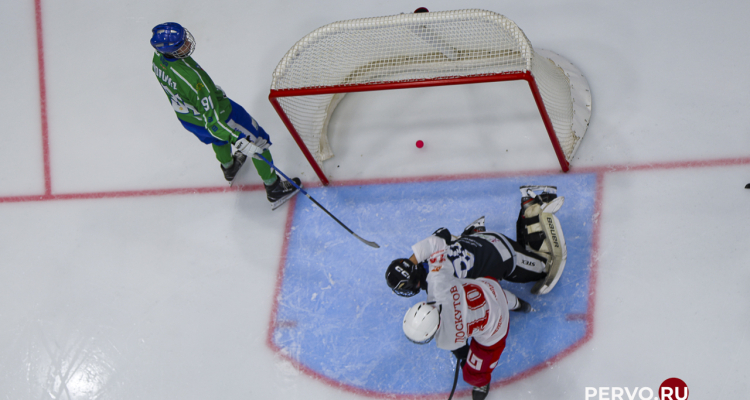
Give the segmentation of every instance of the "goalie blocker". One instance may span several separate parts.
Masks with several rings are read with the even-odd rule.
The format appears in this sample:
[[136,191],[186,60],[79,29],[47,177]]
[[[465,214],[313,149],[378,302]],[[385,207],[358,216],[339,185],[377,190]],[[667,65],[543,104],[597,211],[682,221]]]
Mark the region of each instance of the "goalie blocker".
[[[537,282],[531,291],[535,294],[547,294],[554,288],[563,272],[567,257],[567,250],[564,236],[559,219],[555,215],[564,202],[564,197],[556,197],[556,187],[548,186],[522,186],[520,189],[522,193],[522,217],[520,221],[525,229],[519,230],[524,239],[518,238],[530,250],[546,259],[545,272],[547,272],[546,278]],[[541,194],[537,196],[533,190],[542,190]]]

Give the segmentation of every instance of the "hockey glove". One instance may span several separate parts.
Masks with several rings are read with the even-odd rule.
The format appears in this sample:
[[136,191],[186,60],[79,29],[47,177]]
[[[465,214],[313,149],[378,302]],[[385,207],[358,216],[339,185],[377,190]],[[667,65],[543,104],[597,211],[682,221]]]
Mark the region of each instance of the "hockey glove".
[[217,100],[221,100],[225,98],[227,98],[226,94],[222,88],[220,86],[216,85],[216,89],[218,90]]
[[252,156],[255,154],[262,154],[266,149],[270,147],[270,143],[266,139],[260,138],[256,138],[256,140],[251,142],[247,136],[235,142],[235,148],[239,151],[247,156]]

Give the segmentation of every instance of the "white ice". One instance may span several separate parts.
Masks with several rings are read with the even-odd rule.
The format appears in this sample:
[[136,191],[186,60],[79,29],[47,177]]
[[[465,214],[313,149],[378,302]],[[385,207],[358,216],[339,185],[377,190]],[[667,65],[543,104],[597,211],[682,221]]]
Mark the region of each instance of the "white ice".
[[[274,156],[281,168],[312,185],[318,181],[267,99],[271,73],[285,52],[305,34],[332,21],[409,12],[421,5],[435,11],[482,7],[506,15],[522,28],[535,47],[557,51],[577,65],[588,79],[593,95],[593,120],[572,164],[574,170],[603,171],[593,339],[564,359],[527,378],[492,391],[489,399],[584,399],[586,387],[655,387],[672,375],[687,381],[693,399],[742,399],[750,389],[750,234],[750,126],[750,52],[749,3],[737,1],[497,1],[357,2],[338,0],[300,1],[40,1],[50,168],[48,186],[45,181],[35,1],[0,2],[0,68],[5,84],[0,109],[3,125],[0,170],[0,399],[357,399],[365,397],[317,381],[273,353],[265,344],[289,206],[271,213],[263,191],[162,194],[164,189],[224,187],[224,182],[211,150],[180,127],[151,71],[150,29],[157,23],[177,20],[189,28],[199,42],[194,57],[229,95],[248,110],[272,136]],[[331,143],[337,155],[324,166],[333,181],[497,172],[515,175],[559,169],[526,84],[509,83],[348,95],[331,121]],[[49,190],[52,195],[129,192],[136,196],[33,201]],[[478,138],[493,138],[492,146],[476,148]],[[247,175],[247,183],[259,184],[259,177]],[[426,142],[421,151],[413,145],[418,138]]]

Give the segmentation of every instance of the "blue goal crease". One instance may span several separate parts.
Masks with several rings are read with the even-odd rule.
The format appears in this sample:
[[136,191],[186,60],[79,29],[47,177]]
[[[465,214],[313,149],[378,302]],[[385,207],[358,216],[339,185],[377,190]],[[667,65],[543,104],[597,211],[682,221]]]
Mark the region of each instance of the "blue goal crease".
[[[384,272],[391,259],[411,256],[411,245],[428,236],[440,226],[458,232],[481,215],[486,216],[487,229],[515,238],[515,224],[520,208],[520,186],[528,184],[555,185],[566,202],[557,214],[561,222],[568,247],[568,257],[565,272],[552,292],[542,296],[530,295],[531,284],[501,283],[504,287],[531,303],[537,311],[529,314],[512,313],[507,346],[493,375],[493,381],[511,379],[556,357],[583,339],[587,331],[587,321],[579,317],[588,313],[596,174],[568,174],[530,177],[481,179],[399,184],[385,184],[309,189],[309,193],[360,236],[379,243],[382,247],[375,249],[363,245],[311,202],[301,199],[295,205],[272,339],[275,345],[298,363],[327,378],[357,389],[388,394],[425,395],[444,392],[445,382],[452,381],[455,362],[450,352],[440,350],[433,344],[422,346],[412,344],[402,334],[401,323],[404,313],[413,303],[424,299],[424,292],[412,298],[402,298],[392,293],[385,283]],[[458,388],[469,387],[461,381]]]

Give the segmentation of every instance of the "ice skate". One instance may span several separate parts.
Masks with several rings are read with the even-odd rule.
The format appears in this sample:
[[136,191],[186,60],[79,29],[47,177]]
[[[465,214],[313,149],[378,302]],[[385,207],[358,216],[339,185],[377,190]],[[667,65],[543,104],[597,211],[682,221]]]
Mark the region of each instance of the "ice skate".
[[474,387],[472,391],[472,400],[483,400],[487,397],[489,390],[490,385],[488,383],[487,385],[479,387]]
[[221,167],[222,171],[229,185],[232,186],[235,178],[237,174],[244,164],[246,160],[247,156],[238,151],[233,154],[233,163],[230,167],[225,169],[222,165]]
[[509,311],[524,313],[528,313],[534,311],[534,310],[530,304],[520,298],[517,298],[518,302],[518,307]]
[[539,196],[541,201],[545,203],[548,203],[557,197],[557,187],[548,185],[526,185],[519,187],[522,194],[522,202],[524,201],[524,197],[529,197],[527,193],[531,191]]
[[473,222],[465,228],[461,236],[467,236],[473,234],[473,233],[484,232],[486,231],[485,224],[485,216],[482,216]]
[[[278,178],[272,185],[266,185],[265,187],[268,201],[272,203],[272,210],[275,210],[286,202],[299,192],[299,189],[287,181]],[[293,178],[294,183],[299,187],[302,187],[301,182],[298,178]]]
[[523,210],[535,203],[539,204],[544,212],[554,213],[560,209],[564,201],[564,197],[558,197],[556,186],[527,185],[519,187],[522,194],[521,205]]

